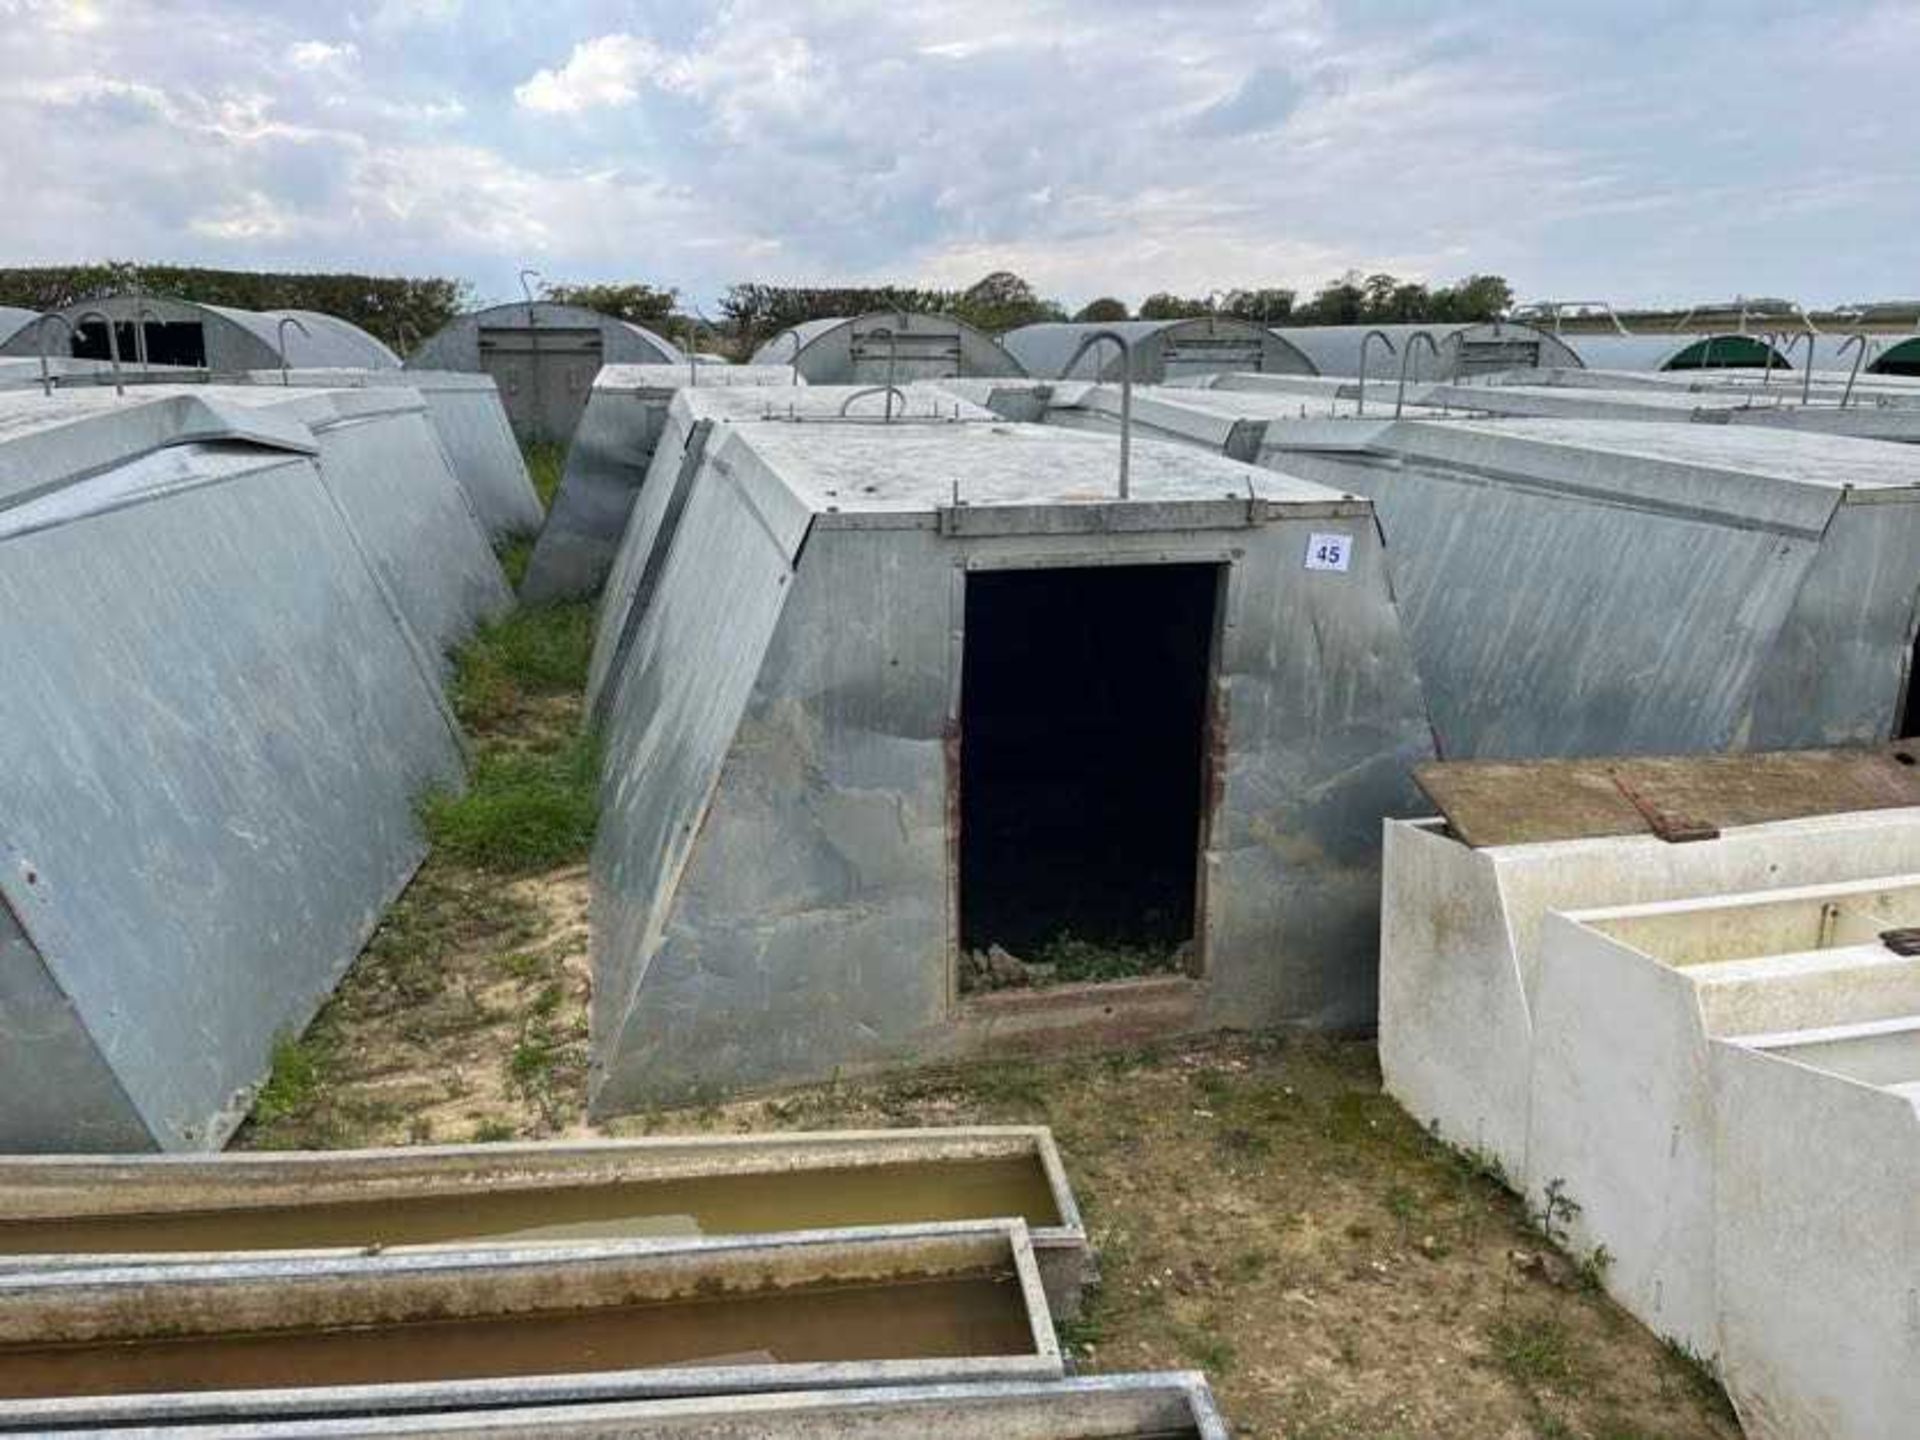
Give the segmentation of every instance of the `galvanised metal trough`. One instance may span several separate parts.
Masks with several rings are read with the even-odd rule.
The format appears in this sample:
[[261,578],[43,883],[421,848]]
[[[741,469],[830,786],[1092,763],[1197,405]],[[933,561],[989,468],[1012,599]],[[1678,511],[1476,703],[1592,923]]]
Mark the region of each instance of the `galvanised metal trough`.
[[297,1153],[231,1153],[216,1157],[31,1156],[0,1159],[0,1271],[213,1259],[212,1252],[321,1253],[339,1248],[567,1244],[631,1238],[760,1234],[774,1231],[1001,1218],[1024,1219],[1054,1313],[1072,1315],[1094,1266],[1081,1219],[1051,1134],[1045,1127],[979,1127],[674,1138]]
[[1060,1379],[1062,1362],[1024,1223],[992,1221],[707,1240],[633,1241],[557,1250],[550,1247],[74,1270],[0,1275],[0,1431],[36,1431],[203,1420],[343,1416],[876,1385]]
[[782,1394],[740,1395],[344,1419],[173,1427],[144,1431],[207,1440],[330,1440],[334,1437],[368,1435],[463,1440],[564,1436],[587,1440],[843,1440],[1228,1440],[1229,1433],[1203,1375],[1191,1371],[1074,1378],[1053,1382],[995,1382],[965,1385],[920,1385]]

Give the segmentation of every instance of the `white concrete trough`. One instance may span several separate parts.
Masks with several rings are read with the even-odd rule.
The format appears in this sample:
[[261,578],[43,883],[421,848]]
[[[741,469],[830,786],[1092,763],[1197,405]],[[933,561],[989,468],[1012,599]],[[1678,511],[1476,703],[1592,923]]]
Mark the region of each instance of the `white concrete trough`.
[[962,1385],[915,1385],[831,1391],[728,1396],[249,1424],[162,1427],[142,1433],[190,1435],[198,1440],[313,1440],[352,1435],[427,1437],[577,1437],[581,1440],[829,1440],[1150,1440],[1228,1440],[1229,1432],[1203,1375],[1192,1372],[1109,1375],[1048,1382],[998,1382]]
[[[1526,1190],[1537,1198],[1555,1183],[1581,1207],[1566,1221],[1571,1243],[1582,1253],[1604,1246],[1612,1259],[1606,1287],[1658,1331],[1709,1357],[1720,1350],[1714,1213],[1717,1173],[1730,1154],[1716,1148],[1710,1043],[1714,1038],[1848,1026],[1920,1015],[1920,958],[1901,956],[1880,940],[1882,932],[1920,925],[1920,876],[1909,876],[1557,914],[1544,919],[1535,1010]],[[1857,1038],[1840,1047],[1859,1064],[1871,1065],[1872,1042]],[[1824,1148],[1823,1140],[1804,1136],[1810,1161]]]
[[1920,1019],[1908,1019],[1714,1042],[1710,1048],[1718,1165],[1714,1232],[1721,1325],[1721,1372],[1750,1440],[1799,1440],[1804,1437],[1891,1437],[1912,1434],[1920,1398]]
[[1449,1142],[1495,1159],[1516,1184],[1529,1183],[1527,1134],[1543,928],[1547,914],[1920,872],[1920,809],[1907,808],[1730,826],[1714,839],[1677,845],[1650,833],[1530,839],[1476,846],[1461,841],[1442,820],[1390,821],[1386,825],[1380,963],[1379,1047],[1385,1087],[1413,1116]]
[[353,520],[351,486],[316,462],[330,442],[250,389],[115,397],[97,390],[0,395],[0,719],[0,1144],[15,1152],[217,1148],[244,1112],[276,1034],[303,1027],[424,854],[412,804],[423,788],[460,783],[460,744],[435,670]]
[[228,1154],[216,1158],[51,1156],[0,1160],[0,1268],[27,1269],[215,1258],[212,1252],[319,1253],[331,1249],[557,1244],[666,1236],[718,1235],[1007,1217],[1024,1219],[1054,1314],[1072,1315],[1094,1267],[1084,1227],[1050,1132],[1041,1126],[809,1133],[299,1153]]
[[787,366],[608,365],[598,373],[568,450],[563,475],[528,566],[521,593],[530,604],[585,598],[598,592],[606,580],[638,492],[646,481],[664,430],[670,401],[682,389],[793,387],[804,383]]
[[0,1430],[38,1431],[212,1420],[309,1418],[878,1385],[1059,1380],[1063,1366],[1024,1223],[991,1221],[729,1238],[340,1258],[248,1260],[0,1275]]
[[[593,1106],[604,1115],[645,1101],[1070,1039],[1122,1042],[1172,1030],[1279,1023],[1362,1026],[1373,1019],[1379,817],[1416,808],[1408,768],[1430,752],[1430,735],[1368,503],[1183,447],[1136,441],[1127,499],[1117,495],[1119,446],[1108,437],[961,417],[950,399],[923,412],[771,415],[716,425],[672,491],[648,482],[635,525],[656,493],[672,534],[632,552],[646,600],[599,688],[606,738],[603,817],[594,858]],[[1031,957],[1066,934],[1077,943],[1125,944],[1160,961],[1126,983],[969,990],[964,964],[997,946]]]

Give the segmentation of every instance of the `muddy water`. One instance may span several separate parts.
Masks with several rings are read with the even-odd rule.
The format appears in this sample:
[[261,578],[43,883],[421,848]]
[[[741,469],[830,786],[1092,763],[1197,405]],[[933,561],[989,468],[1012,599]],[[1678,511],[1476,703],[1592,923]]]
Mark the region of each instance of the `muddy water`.
[[0,1254],[173,1252],[445,1243],[467,1241],[559,1240],[766,1233],[781,1230],[964,1219],[1024,1218],[1033,1226],[1059,1225],[1060,1217],[1037,1157],[1007,1158],[530,1189],[499,1188],[468,1193],[279,1208],[214,1210],[79,1220],[0,1222]]
[[270,1332],[125,1343],[0,1347],[0,1397],[17,1398],[412,1382],[498,1376],[569,1374],[692,1365],[725,1365],[1031,1354],[1034,1347],[1015,1278],[979,1275],[926,1281],[466,1320],[436,1320],[346,1329]]

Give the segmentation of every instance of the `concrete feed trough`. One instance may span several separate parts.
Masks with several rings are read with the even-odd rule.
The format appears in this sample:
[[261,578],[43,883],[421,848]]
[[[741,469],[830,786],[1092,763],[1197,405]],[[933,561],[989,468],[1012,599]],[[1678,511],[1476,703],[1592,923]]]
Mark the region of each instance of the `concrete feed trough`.
[[[1414,807],[1407,768],[1430,751],[1429,731],[1366,502],[1181,447],[1135,444],[1130,499],[1116,496],[1118,445],[1104,437],[950,417],[765,419],[714,426],[683,485],[670,540],[640,562],[647,597],[600,687],[606,739],[603,819],[593,861],[596,912],[593,1106],[601,1113],[705,1089],[766,1084],[1040,1039],[1273,1023],[1366,1024],[1372,1017],[1379,816]],[[997,944],[1030,949],[1063,932],[1089,941],[1165,946],[1170,971],[1126,984],[963,995],[961,959]]]
[[815,319],[780,332],[758,348],[752,358],[754,366],[790,366],[808,382],[821,385],[898,384],[960,376],[1019,376],[1026,373],[1017,359],[994,338],[953,315],[881,311],[856,316]]
[[1798,1440],[1807,1436],[1896,1436],[1907,1432],[1920,1409],[1920,1325],[1916,1325],[1916,1258],[1920,1251],[1920,1019],[1827,1031],[1714,1042],[1710,1050],[1718,1174],[1715,1232],[1723,1378],[1750,1440]]
[[408,370],[475,372],[489,375],[496,381],[514,433],[523,441],[567,443],[574,434],[598,371],[605,365],[685,364],[685,356],[670,341],[639,325],[575,306],[546,302],[494,306],[457,319],[429,338],[406,360]]
[[1685,753],[1871,742],[1902,733],[1920,562],[1920,462],[1905,448],[1837,437],[1700,426],[1558,420],[1270,424],[1261,463],[1373,498],[1392,546],[1393,580],[1421,669],[1442,753],[1452,758]]
[[1202,1374],[1177,1373],[1108,1375],[1047,1382],[1000,1382],[691,1398],[550,1407],[183,1428],[178,1433],[206,1440],[315,1440],[339,1436],[478,1437],[568,1436],[583,1440],[901,1440],[1228,1440],[1229,1433]]
[[244,1111],[276,1034],[303,1027],[424,854],[412,803],[426,786],[459,783],[460,746],[436,676],[316,457],[326,444],[293,416],[212,390],[128,399],[92,392],[0,395],[0,617],[0,812],[7,816],[0,884],[0,1024],[0,1140],[9,1150],[173,1150],[217,1147]]
[[531,604],[591,596],[601,588],[620,544],[635,497],[648,474],[663,431],[670,399],[683,388],[791,387],[796,380],[790,368],[769,366],[695,367],[684,365],[610,365],[600,370],[568,452],[562,479],[528,565],[521,594]]
[[1439,821],[1389,821],[1386,832],[1381,943],[1380,1056],[1386,1088],[1412,1115],[1451,1143],[1489,1155],[1518,1183],[1530,1175],[1527,1132],[1542,926],[1548,913],[1920,871],[1920,810],[1893,810],[1728,828],[1715,840],[1676,845],[1650,834],[1519,843],[1476,848],[1460,842]]
[[764,1237],[345,1258],[258,1260],[0,1275],[0,1429],[51,1430],[205,1420],[345,1416],[875,1385],[1060,1379],[1063,1366],[1023,1223],[989,1222],[789,1233]]
[[212,1159],[117,1157],[15,1157],[0,1166],[0,1265],[22,1269],[177,1260],[201,1252],[314,1253],[331,1248],[564,1244],[642,1237],[733,1234],[1017,1216],[1025,1220],[1053,1313],[1072,1314],[1094,1266],[1078,1211],[1050,1133],[1042,1127],[981,1128],[677,1138],[281,1154],[231,1154]]
[[1536,1002],[1527,1164],[1532,1194],[1558,1180],[1582,1208],[1567,1224],[1573,1243],[1582,1252],[1604,1245],[1614,1260],[1605,1279],[1609,1290],[1656,1329],[1706,1356],[1719,1350],[1714,1211],[1717,1168],[1727,1154],[1716,1149],[1709,1044],[1714,1038],[1809,1030],[1920,1015],[1920,959],[1901,956],[1878,940],[1881,932],[1920,923],[1920,879],[1911,876],[1547,916]]

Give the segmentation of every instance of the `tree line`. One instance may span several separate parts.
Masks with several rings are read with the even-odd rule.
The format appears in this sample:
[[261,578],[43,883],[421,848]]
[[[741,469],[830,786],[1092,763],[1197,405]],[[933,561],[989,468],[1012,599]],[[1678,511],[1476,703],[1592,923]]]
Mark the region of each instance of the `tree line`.
[[[991,334],[1042,321],[1103,322],[1176,319],[1214,314],[1274,325],[1481,321],[1496,318],[1512,307],[1513,288],[1500,276],[1474,275],[1437,288],[1387,274],[1352,271],[1324,285],[1305,301],[1290,287],[1234,288],[1194,298],[1161,291],[1147,296],[1135,311],[1117,297],[1101,297],[1071,313],[1013,272],[997,271],[959,290],[912,286],[820,287],[743,282],[728,286],[712,318],[683,303],[679,290],[642,283],[545,283],[541,298],[576,305],[646,326],[679,341],[692,331],[700,340],[743,356],[784,329],[810,320],[889,310],[949,313]],[[475,289],[466,281],[447,278],[256,272],[111,262],[87,265],[0,269],[0,304],[45,311],[132,290],[254,310],[311,309],[352,322],[404,353],[475,305]]]

